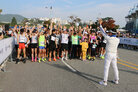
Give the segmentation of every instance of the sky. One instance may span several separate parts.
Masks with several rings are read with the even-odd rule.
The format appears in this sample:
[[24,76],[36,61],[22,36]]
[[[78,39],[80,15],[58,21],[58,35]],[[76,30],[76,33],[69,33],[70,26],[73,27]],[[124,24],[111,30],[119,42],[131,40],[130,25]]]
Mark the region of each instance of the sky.
[[[3,10],[2,14],[19,14],[23,16],[28,18],[41,17],[55,17],[63,19],[69,20],[69,16],[73,15],[76,16],[77,16],[83,20],[81,21],[86,21],[90,20],[94,21],[98,18],[109,17],[113,17],[116,22],[116,24],[121,25],[119,26],[124,27],[126,23],[125,18],[125,16],[127,16],[129,10],[134,7],[135,4],[138,4],[138,0],[0,0],[0,9],[4,9]],[[51,6],[53,7],[52,11],[48,8],[44,8],[46,7],[50,7]]]

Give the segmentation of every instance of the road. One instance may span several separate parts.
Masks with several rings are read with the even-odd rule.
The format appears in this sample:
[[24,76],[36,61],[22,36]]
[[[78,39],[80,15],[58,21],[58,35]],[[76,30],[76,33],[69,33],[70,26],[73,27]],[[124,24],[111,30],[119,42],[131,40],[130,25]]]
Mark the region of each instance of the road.
[[64,61],[76,70],[75,72],[73,71],[60,60],[56,62],[45,62],[40,63],[27,61],[27,63],[25,64],[21,63],[17,65],[13,62],[8,62],[6,68],[6,72],[0,72],[0,92],[137,92],[138,88],[138,52],[136,51],[129,50],[123,49],[119,49],[118,51],[120,59],[119,58],[118,63],[120,78],[119,85],[116,85],[111,82],[114,78],[113,70],[111,66],[110,68],[108,85],[106,87],[104,86],[99,85],[98,82],[102,80],[103,77],[104,61],[105,60],[97,59],[94,62],[90,61],[84,61],[86,62],[79,60],[72,60]]

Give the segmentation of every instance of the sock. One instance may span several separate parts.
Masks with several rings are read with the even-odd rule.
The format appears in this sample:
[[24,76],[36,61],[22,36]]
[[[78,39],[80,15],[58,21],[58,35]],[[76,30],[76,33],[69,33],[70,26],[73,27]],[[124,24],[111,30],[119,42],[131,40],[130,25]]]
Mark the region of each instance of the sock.
[[32,60],[33,62],[33,58],[32,56]]
[[37,61],[37,57],[35,57],[35,61]]

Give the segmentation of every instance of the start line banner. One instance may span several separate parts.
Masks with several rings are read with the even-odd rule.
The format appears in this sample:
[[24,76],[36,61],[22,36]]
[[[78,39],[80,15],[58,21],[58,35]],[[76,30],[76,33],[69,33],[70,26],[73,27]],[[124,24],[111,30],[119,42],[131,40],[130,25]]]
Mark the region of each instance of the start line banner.
[[119,40],[120,38],[120,44],[124,44],[129,45],[138,46],[138,39],[132,38],[124,38],[120,37]]
[[11,38],[7,38],[0,40],[0,65],[4,62],[7,57],[11,54],[14,47],[14,37],[9,37]]

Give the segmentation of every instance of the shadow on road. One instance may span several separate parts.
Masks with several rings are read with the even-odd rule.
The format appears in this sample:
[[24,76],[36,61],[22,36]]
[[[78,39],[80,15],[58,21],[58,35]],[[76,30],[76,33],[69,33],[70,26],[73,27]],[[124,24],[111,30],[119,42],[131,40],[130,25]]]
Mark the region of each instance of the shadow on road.
[[119,71],[127,72],[130,73],[138,75],[138,72],[130,71],[122,69],[119,69]]
[[[67,66],[65,66],[58,64],[53,64],[45,63],[48,65],[58,68],[62,69],[75,74],[86,79],[90,81],[92,81],[99,84],[99,81],[98,81],[91,79],[92,78],[94,78],[102,80],[102,78],[92,75],[81,72],[78,71],[76,72],[71,71]],[[89,77],[87,77],[88,75]],[[90,76],[91,78],[89,78]]]

